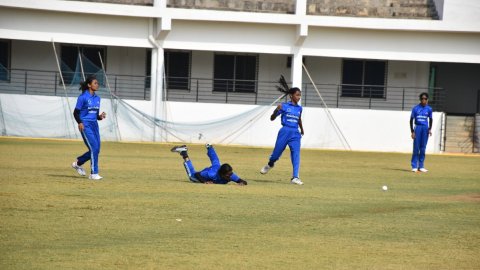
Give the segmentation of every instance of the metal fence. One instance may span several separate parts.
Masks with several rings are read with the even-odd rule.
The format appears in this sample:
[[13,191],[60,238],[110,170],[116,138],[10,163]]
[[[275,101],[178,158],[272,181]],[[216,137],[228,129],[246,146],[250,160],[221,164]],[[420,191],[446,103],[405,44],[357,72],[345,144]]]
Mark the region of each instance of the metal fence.
[[[265,81],[216,79],[167,77],[165,81],[167,86],[163,99],[170,101],[246,104],[270,105],[282,94],[276,90],[277,82]],[[419,102],[418,98],[419,92],[428,92],[430,96],[429,103],[435,111],[443,111],[445,103],[445,89],[439,88],[429,88],[390,86],[355,85],[335,84],[315,84],[328,108],[337,108],[396,110],[409,110]],[[27,70],[13,69],[8,71],[7,80],[0,80],[0,93],[57,96],[75,96],[79,94],[77,84],[69,84],[65,94],[59,73],[51,71]],[[122,99],[150,100],[150,76],[107,74],[108,79],[112,92]],[[305,82],[302,86],[302,107],[323,107],[324,105],[313,84]],[[106,78],[104,77],[98,79],[102,85],[99,93],[107,98],[109,93],[106,87]]]
[[[429,104],[436,111],[443,111],[445,104],[445,90],[441,88],[404,87],[396,86],[360,85],[332,84],[319,84],[315,85],[321,95],[323,102],[312,83],[303,83],[302,88],[302,107],[324,107],[324,103],[330,108],[374,109],[385,110],[410,110],[415,105],[419,103],[419,94],[424,91],[429,93]],[[182,89],[171,89],[167,84],[166,100],[173,101],[249,104],[257,104],[264,105],[271,104],[281,93],[276,90],[277,82],[259,81],[241,81],[195,78],[170,78],[170,80],[178,82],[182,80]],[[180,85],[177,83],[170,83],[170,85]]]
[[[66,93],[63,86],[59,72],[34,70],[12,69],[9,70],[5,80],[0,80],[0,93],[35,95],[58,96],[78,96],[79,83],[74,83],[66,82]],[[150,100],[150,77],[146,76],[118,75],[114,74],[107,74],[107,76],[112,92],[121,98],[127,99],[146,100]],[[101,84],[100,93],[109,93],[106,83],[106,79],[103,75],[99,80]],[[63,74],[65,78],[74,78],[69,74]]]

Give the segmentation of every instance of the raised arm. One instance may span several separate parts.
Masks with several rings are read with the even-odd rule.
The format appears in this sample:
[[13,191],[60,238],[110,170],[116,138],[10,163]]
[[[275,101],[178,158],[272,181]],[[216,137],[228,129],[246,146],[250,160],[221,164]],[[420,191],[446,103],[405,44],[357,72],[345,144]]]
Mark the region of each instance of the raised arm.
[[270,118],[272,122],[273,121],[274,121],[278,115],[278,112],[281,110],[282,106],[283,105],[279,104],[272,114]]

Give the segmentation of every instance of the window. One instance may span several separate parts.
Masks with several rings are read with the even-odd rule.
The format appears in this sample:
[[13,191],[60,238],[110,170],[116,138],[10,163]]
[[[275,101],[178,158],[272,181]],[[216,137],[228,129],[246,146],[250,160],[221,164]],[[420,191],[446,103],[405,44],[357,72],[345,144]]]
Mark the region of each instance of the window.
[[179,51],[165,51],[165,59],[166,81],[168,89],[189,90],[190,86],[191,52]]
[[147,49],[146,52],[146,69],[145,86],[143,86],[147,89],[149,89],[151,86],[151,65],[152,51],[151,49]]
[[10,59],[10,41],[0,40],[0,81],[9,81],[9,77]]
[[256,92],[257,85],[258,55],[241,55],[219,54],[215,54],[214,65],[214,84],[213,91],[244,92],[250,93],[252,92]]
[[[94,75],[103,75],[101,61],[105,63],[105,48],[102,47],[62,45],[61,48],[61,68],[62,74],[65,84],[77,84],[83,80],[82,75],[82,65],[85,76]],[[103,84],[103,76],[97,76],[97,79],[102,86]],[[78,61],[80,55],[82,56],[81,61],[83,62]],[[99,51],[102,58],[102,60],[99,57]]]
[[342,97],[352,97],[383,98],[385,97],[386,75],[387,61],[362,60],[343,60],[342,81]]

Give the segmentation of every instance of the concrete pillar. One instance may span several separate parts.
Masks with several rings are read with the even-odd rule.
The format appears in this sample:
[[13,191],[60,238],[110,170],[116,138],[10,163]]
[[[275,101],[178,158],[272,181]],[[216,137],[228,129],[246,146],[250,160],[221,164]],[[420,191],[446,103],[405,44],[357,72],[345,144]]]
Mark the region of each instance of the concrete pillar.
[[295,51],[292,57],[291,73],[292,83],[291,87],[297,87],[301,89],[302,87],[302,71],[303,69],[302,64],[303,54],[299,51],[301,50],[295,50]]
[[307,0],[296,0],[296,7],[295,14],[298,15],[306,15]]

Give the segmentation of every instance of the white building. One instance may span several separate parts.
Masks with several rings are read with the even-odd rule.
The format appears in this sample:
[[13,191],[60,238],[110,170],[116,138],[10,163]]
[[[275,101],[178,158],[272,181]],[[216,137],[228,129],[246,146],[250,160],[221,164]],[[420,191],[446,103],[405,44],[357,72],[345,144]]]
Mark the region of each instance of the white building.
[[[47,137],[79,137],[71,116],[77,92],[68,85],[78,83],[81,68],[87,73],[97,73],[106,87],[101,92],[103,107],[111,118],[102,124],[102,138],[111,140],[211,142],[215,143],[272,146],[280,123],[270,123],[268,117],[279,94],[274,87],[281,73],[295,86],[302,87],[305,134],[302,147],[409,152],[411,148],[408,123],[411,107],[418,103],[418,94],[429,91],[434,114],[434,134],[428,146],[428,152],[449,151],[476,151],[474,126],[469,126],[461,141],[445,141],[457,127],[448,127],[450,114],[463,116],[461,125],[474,125],[473,116],[480,111],[480,2],[475,0],[368,0],[363,7],[352,0],[333,1],[315,0],[216,1],[144,0],[64,1],[56,0],[0,0],[0,77],[1,117],[0,126],[3,135]],[[67,87],[67,94],[62,87],[57,58]],[[112,102],[108,87],[122,99]],[[326,110],[315,89],[314,84],[330,109]],[[102,61],[108,75],[103,78]]]

